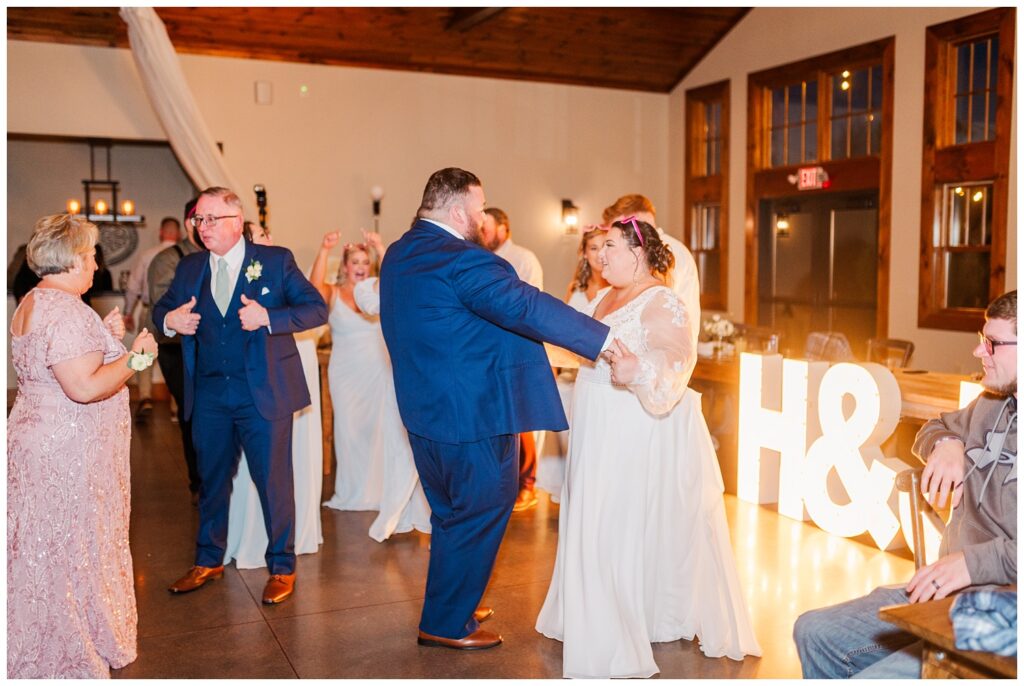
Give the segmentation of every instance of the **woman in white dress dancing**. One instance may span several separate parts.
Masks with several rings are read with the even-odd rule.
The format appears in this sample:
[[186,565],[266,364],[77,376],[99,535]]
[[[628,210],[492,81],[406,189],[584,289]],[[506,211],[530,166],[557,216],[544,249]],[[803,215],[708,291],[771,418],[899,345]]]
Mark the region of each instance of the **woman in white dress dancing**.
[[761,655],[738,579],[725,516],[719,466],[700,407],[699,395],[686,387],[696,359],[687,334],[687,312],[678,297],[663,283],[675,260],[653,226],[631,219],[611,225],[601,251],[603,274],[612,288],[587,310],[611,327],[616,340],[606,357],[580,368],[574,396],[567,475],[562,491],[557,556],[551,584],[535,628],[546,636],[563,641],[563,674],[567,677],[648,677],[658,672],[651,643],[698,638],[704,655],[741,660],[744,655]]
[[337,285],[325,281],[327,258],[339,241],[339,233],[325,233],[311,276],[311,281],[320,291],[328,305],[329,321],[333,343],[328,369],[330,393],[334,410],[334,436],[337,465],[334,495],[323,505],[340,510],[379,510],[378,516],[370,527],[369,535],[377,541],[414,529],[430,533],[430,510],[419,481],[407,435],[398,410],[390,361],[380,328],[379,317],[362,310],[357,303],[357,286],[376,276],[376,269],[384,249],[377,233],[366,233],[366,243],[345,245]]

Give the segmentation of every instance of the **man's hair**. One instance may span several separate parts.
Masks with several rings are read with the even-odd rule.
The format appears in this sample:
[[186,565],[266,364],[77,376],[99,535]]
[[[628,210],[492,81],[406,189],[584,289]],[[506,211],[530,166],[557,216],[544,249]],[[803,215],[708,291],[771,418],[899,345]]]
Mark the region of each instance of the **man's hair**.
[[484,212],[492,217],[495,221],[496,225],[500,225],[504,224],[507,228],[510,235],[511,231],[510,221],[508,215],[501,209],[492,207],[484,209]]
[[422,217],[429,213],[446,208],[467,193],[472,186],[482,186],[478,177],[472,173],[458,168],[451,167],[436,171],[430,177],[425,187],[420,207],[417,211],[417,217]]
[[633,215],[642,212],[650,213],[652,217],[656,217],[655,207],[651,201],[646,197],[640,194],[629,194],[621,197],[613,204],[604,210],[602,215],[603,221],[606,225],[620,216],[624,216]]
[[1013,325],[1015,334],[1017,327],[1017,291],[1013,290],[1002,295],[995,299],[987,308],[985,314],[986,319],[1001,319],[1011,321]]
[[228,188],[214,186],[204,190],[199,194],[199,198],[206,196],[211,197],[219,197],[223,202],[237,208],[241,214],[243,208],[242,203],[238,195]]
[[166,216],[161,220],[160,224],[161,228],[164,224],[170,223],[174,224],[177,229],[180,229],[181,224],[178,219],[172,216]]

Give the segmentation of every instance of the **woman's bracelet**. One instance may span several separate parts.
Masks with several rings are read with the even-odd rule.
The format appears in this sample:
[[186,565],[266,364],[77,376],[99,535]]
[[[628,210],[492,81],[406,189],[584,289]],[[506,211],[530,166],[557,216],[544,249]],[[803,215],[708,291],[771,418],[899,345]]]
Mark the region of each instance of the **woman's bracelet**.
[[128,354],[127,366],[132,370],[138,372],[149,368],[153,363],[155,359],[155,353],[138,353],[131,350]]

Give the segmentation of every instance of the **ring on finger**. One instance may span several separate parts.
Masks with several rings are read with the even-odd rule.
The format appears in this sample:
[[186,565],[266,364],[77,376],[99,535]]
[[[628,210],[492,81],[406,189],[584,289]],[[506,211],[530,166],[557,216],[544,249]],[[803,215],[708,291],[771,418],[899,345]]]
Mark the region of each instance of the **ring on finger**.
[[941,585],[934,579],[932,579],[931,582],[935,589],[937,590],[941,590]]

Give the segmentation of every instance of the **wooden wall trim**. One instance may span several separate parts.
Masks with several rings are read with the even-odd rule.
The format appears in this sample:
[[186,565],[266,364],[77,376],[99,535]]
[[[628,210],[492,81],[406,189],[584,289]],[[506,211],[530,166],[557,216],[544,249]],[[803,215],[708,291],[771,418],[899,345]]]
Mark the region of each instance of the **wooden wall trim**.
[[[717,295],[701,295],[701,309],[728,310],[729,242],[729,184],[730,116],[729,79],[686,91],[684,130],[686,134],[684,169],[684,243],[688,244],[693,228],[693,208],[700,203],[716,202],[720,205],[719,226],[719,291]],[[721,140],[722,144],[719,174],[711,177],[699,177],[694,175],[697,150],[692,143],[698,138],[696,108],[712,100],[720,100],[722,104],[721,123]]]

